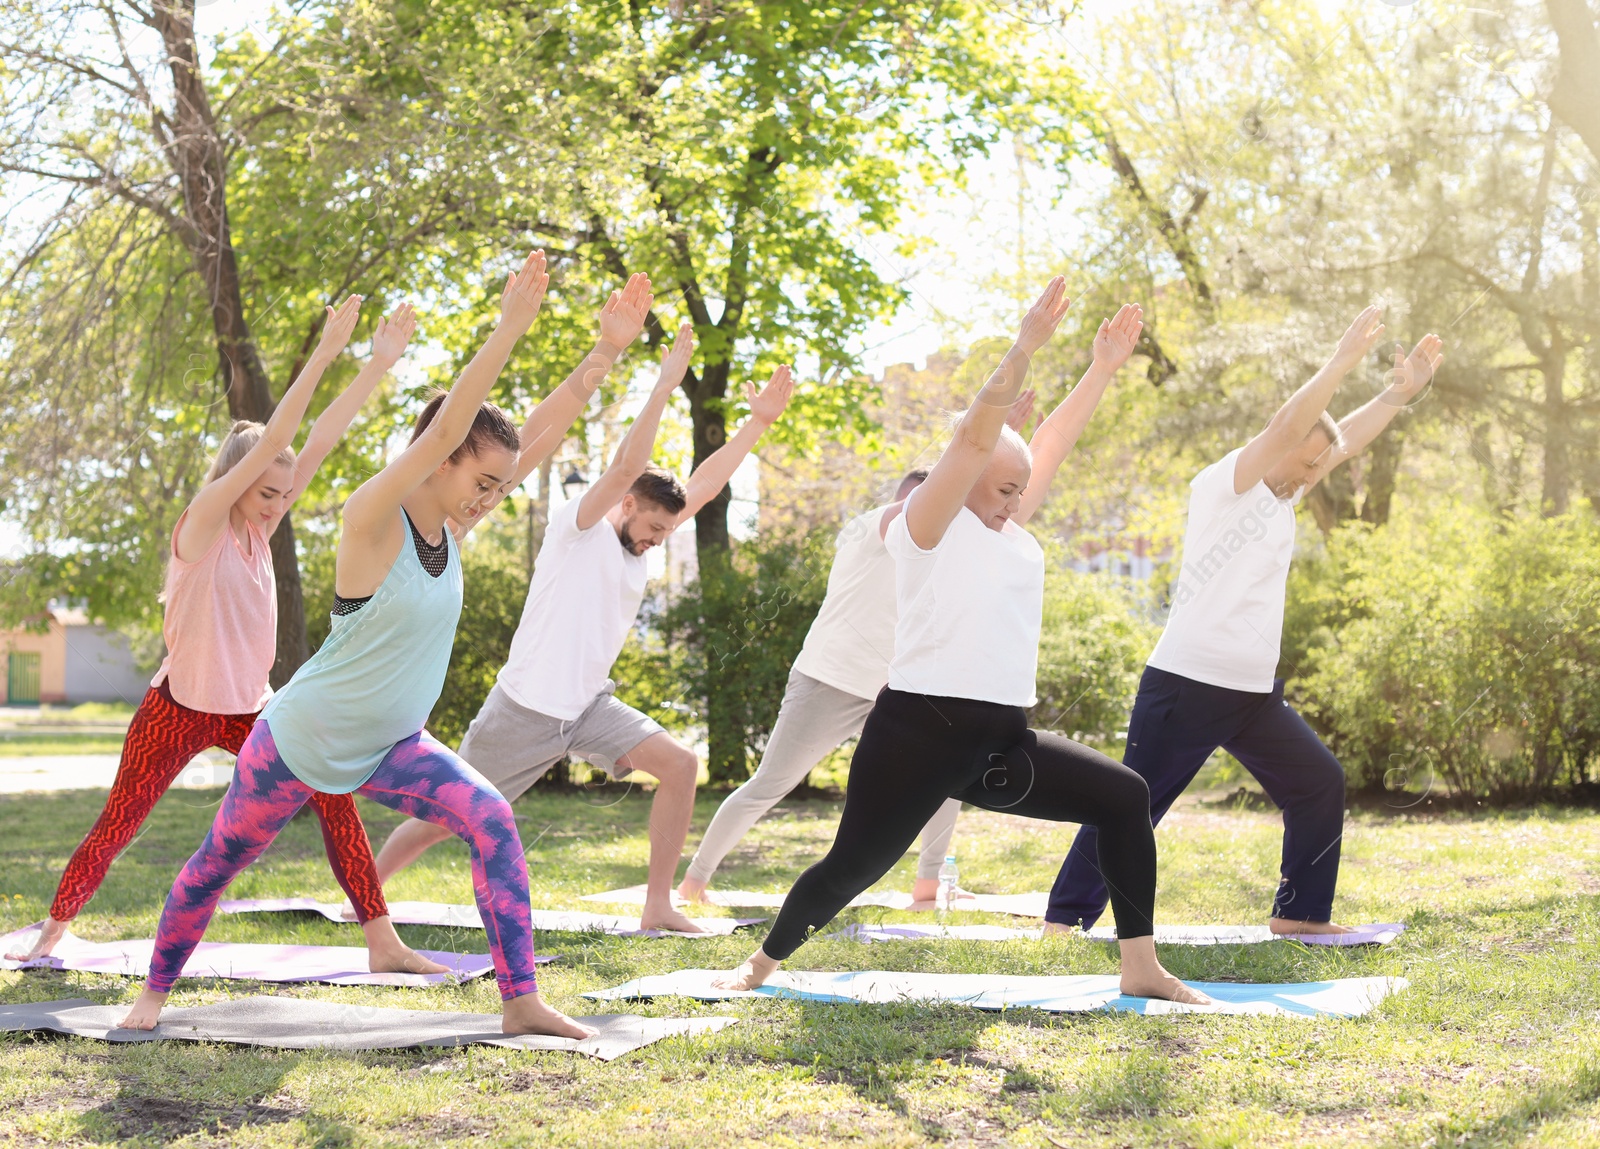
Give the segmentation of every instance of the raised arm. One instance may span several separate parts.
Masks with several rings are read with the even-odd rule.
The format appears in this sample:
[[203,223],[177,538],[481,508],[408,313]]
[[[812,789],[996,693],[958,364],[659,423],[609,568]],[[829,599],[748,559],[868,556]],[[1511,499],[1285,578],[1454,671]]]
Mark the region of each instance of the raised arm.
[[676,519],[680,525],[690,519],[722,490],[765,432],[783,413],[793,394],[794,385],[791,368],[785,364],[776,369],[758,394],[752,382],[746,384],[746,398],[752,412],[738,432],[693,471],[686,486],[686,506]]
[[1018,398],[1033,355],[1053,335],[1070,304],[1064,289],[1064,277],[1056,276],[1023,318],[1016,341],[981,389],[959,423],[951,441],[906,509],[907,527],[915,544],[926,551],[935,548],[960,510],[993,453],[1011,407]]
[[1421,340],[1407,357],[1402,344],[1396,344],[1389,383],[1383,392],[1339,421],[1342,442],[1328,451],[1306,483],[1308,490],[1340,464],[1364,451],[1387,427],[1397,414],[1411,403],[1431,381],[1443,357],[1442,342],[1438,336],[1430,333]]
[[691,323],[683,323],[670,350],[664,355],[658,379],[644,405],[621,440],[606,471],[581,498],[577,514],[577,527],[586,530],[598,523],[624,496],[649,465],[652,456],[661,417],[673,391],[678,387],[685,375],[694,350],[693,327]]
[[393,525],[402,500],[442,466],[466,438],[479,408],[486,399],[516,343],[538,315],[548,282],[543,251],[535,251],[528,257],[520,271],[509,277],[501,298],[502,314],[494,332],[457,378],[433,421],[407,448],[375,476],[361,485],[346,502],[343,515],[345,532],[382,531]]
[[[318,382],[328,367],[347,345],[359,315],[361,296],[351,295],[336,310],[330,307],[318,345],[296,379],[281,398],[255,446],[225,474],[202,487],[188,507],[174,544],[180,560],[195,562],[207,552],[226,527],[232,506],[257,482],[280,453],[291,446]],[[278,519],[270,524],[275,530]]]
[[1329,361],[1282,406],[1269,422],[1241,451],[1235,462],[1234,491],[1241,495],[1259,482],[1287,455],[1302,443],[1328,405],[1347,373],[1360,363],[1382,334],[1381,307],[1374,305],[1364,309],[1346,331]]
[[372,354],[357,376],[316,419],[298,456],[289,505],[293,504],[309,485],[327,456],[342,437],[377,385],[400,359],[415,329],[417,316],[409,303],[402,303],[388,316],[380,319],[372,341]]
[[525,423],[520,434],[522,447],[514,480],[509,486],[514,489],[559,447],[620,354],[636,339],[653,304],[650,281],[647,275],[634,274],[620,292],[613,291],[601,311],[599,319],[600,335],[593,349],[555,391],[537,405]]
[[1047,498],[1056,473],[1075,446],[1115,374],[1130,358],[1142,330],[1142,308],[1136,304],[1124,304],[1112,319],[1102,321],[1094,340],[1091,364],[1075,387],[1035,432],[1030,444],[1033,466],[1028,486],[1022,495],[1020,511],[1013,521],[1027,523]]

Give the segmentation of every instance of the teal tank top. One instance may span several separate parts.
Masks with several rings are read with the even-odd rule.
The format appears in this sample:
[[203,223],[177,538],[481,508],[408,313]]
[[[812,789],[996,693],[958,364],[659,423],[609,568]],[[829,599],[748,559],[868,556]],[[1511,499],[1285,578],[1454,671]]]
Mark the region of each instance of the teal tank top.
[[332,630],[323,644],[261,711],[284,763],[295,776],[319,793],[349,793],[366,783],[394,744],[421,731],[442,690],[462,604],[463,586],[457,546],[446,527],[447,567],[437,578],[422,567],[408,518],[403,514],[403,543],[390,571],[369,601],[352,613],[332,616]]

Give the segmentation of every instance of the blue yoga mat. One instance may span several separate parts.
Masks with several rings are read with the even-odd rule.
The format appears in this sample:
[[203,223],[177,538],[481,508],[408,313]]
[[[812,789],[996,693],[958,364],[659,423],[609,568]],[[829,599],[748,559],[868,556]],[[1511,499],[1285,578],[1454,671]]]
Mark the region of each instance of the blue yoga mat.
[[686,969],[663,975],[637,978],[610,989],[586,993],[584,997],[604,1001],[679,996],[711,1001],[767,996],[826,1002],[888,1003],[909,1001],[948,1002],[991,1011],[1025,1007],[1060,1013],[1109,1009],[1149,1015],[1187,1013],[1258,1014],[1285,1016],[1359,1016],[1369,1012],[1382,998],[1407,986],[1404,978],[1372,977],[1315,982],[1272,984],[1189,982],[1217,1002],[1212,1006],[1197,1006],[1121,995],[1116,975],[1078,975],[1044,976],[867,971],[841,972],[778,971],[767,985],[753,991],[732,992],[713,988],[711,980],[725,971]]

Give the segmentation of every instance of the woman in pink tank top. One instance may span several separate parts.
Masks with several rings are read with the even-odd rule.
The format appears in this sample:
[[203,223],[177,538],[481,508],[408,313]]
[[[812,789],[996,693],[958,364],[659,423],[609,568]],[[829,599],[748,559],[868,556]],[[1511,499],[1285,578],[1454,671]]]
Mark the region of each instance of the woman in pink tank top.
[[[195,755],[214,745],[237,754],[271,692],[268,681],[275,655],[277,615],[274,570],[268,540],[377,384],[400,357],[416,325],[408,303],[378,323],[372,357],[351,384],[316,421],[298,458],[291,445],[320,378],[349,341],[359,315],[360,297],[351,296],[328,316],[319,345],[266,424],[237,421],[225,438],[199,492],[180,517],[171,538],[165,594],[164,636],[168,653],[131,722],[115,781],[102,813],[68,863],[41,934],[30,948],[5,955],[15,961],[47,956],[103,881],[112,861],[131,842],[156,802]],[[350,795],[318,795],[314,801],[334,874],[349,897],[366,934],[372,971],[442,972],[403,943],[390,922],[367,836]]]

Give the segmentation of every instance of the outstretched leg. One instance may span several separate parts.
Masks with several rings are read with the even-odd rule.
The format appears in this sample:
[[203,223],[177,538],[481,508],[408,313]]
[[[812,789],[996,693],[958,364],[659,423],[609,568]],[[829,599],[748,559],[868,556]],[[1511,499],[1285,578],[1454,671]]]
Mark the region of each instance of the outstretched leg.
[[149,689],[129,724],[115,780],[103,810],[65,867],[41,935],[30,947],[5,954],[9,960],[34,960],[49,954],[65,933],[68,926],[100,887],[112,863],[130,844],[156,804],[191,758],[218,742],[223,717],[189,710],[167,699],[157,688]]
[[509,1033],[539,1033],[576,1038],[591,1036],[596,1032],[543,1003],[537,991],[527,872],[522,846],[509,803],[481,774],[424,731],[396,744],[358,793],[397,811],[449,829],[467,843],[471,855],[474,893],[492,955],[504,1007],[503,1029]]
[[238,755],[232,780],[213,823],[201,845],[181,870],[167,899],[158,924],[146,988],[122,1024],[123,1028],[149,1029],[155,1026],[162,1006],[196,945],[200,942],[221,896],[236,875],[261,855],[313,792],[282,763],[266,723],[259,721]]
[[705,832],[677,893],[686,901],[698,901],[724,857],[770,809],[801,784],[818,762],[845,741],[859,733],[873,702],[832,687],[792,669],[776,722],[755,773],[723,801]]

